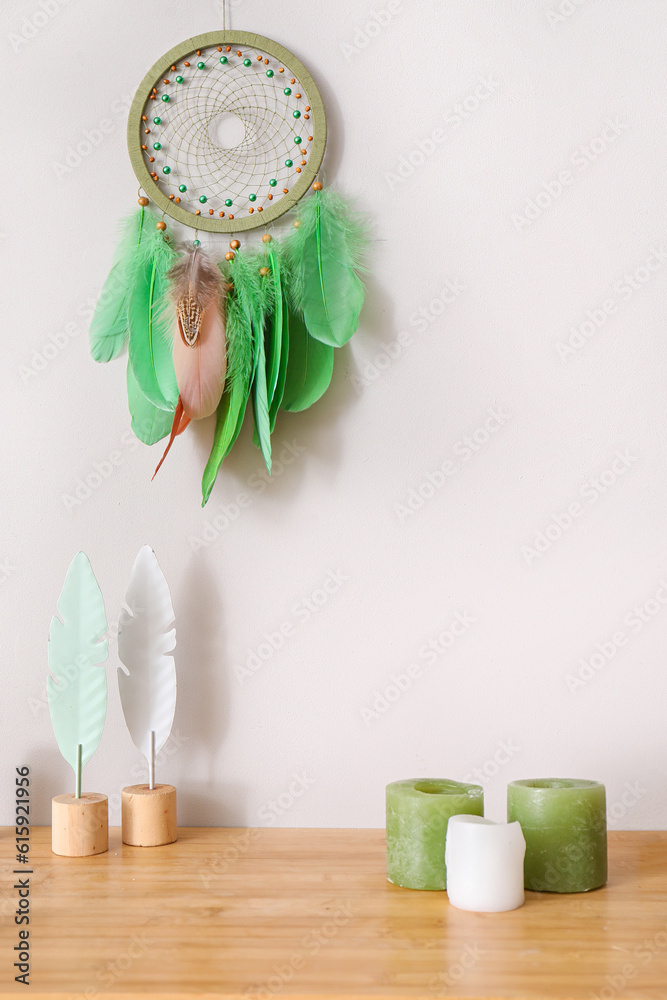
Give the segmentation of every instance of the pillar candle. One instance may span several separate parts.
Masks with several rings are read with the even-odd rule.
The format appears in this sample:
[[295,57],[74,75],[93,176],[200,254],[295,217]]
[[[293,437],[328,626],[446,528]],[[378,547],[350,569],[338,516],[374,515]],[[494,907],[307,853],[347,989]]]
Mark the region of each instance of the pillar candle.
[[447,872],[447,891],[450,903],[460,909],[481,912],[501,912],[516,909],[524,903],[524,868],[525,840],[519,823],[499,824],[475,815],[457,815],[451,817],[448,824],[445,856]]
[[413,779],[394,782],[386,786],[387,879],[392,883],[407,888],[431,890],[445,890],[446,884],[445,849],[447,825],[451,815],[465,813],[483,816],[483,790],[481,786],[465,784],[443,779]]
[[569,892],[587,891],[604,885],[607,879],[607,842],[605,786],[596,781],[565,779],[531,779],[511,782],[508,788],[508,820],[520,822],[526,841],[526,851],[524,871],[526,889],[538,891]]

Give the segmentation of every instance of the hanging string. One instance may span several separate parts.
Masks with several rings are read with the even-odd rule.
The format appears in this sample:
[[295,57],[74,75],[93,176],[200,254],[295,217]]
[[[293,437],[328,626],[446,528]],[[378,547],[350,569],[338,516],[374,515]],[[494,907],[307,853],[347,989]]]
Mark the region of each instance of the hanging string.
[[226,12],[227,0],[222,0],[222,22],[223,32],[226,31]]

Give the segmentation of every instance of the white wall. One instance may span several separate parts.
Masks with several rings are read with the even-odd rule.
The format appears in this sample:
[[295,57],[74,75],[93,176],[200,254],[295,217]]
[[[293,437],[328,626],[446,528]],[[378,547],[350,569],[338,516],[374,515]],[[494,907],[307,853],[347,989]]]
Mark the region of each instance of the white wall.
[[[210,421],[181,437],[156,481],[149,481],[160,449],[129,443],[123,361],[98,366],[88,358],[86,312],[101,288],[111,258],[116,221],[134,207],[137,187],[125,149],[126,104],[150,64],[180,40],[221,25],[219,2],[162,0],[158,6],[106,0],[5,0],[3,11],[2,367],[0,385],[3,413],[0,653],[3,673],[0,736],[5,777],[0,822],[11,822],[10,768],[31,765],[36,822],[50,822],[49,797],[71,787],[71,772],[58,753],[44,701],[47,628],[70,559],[80,547],[90,556],[114,622],[138,546],[151,542],[172,588],[177,615],[179,696],[172,752],[157,775],[178,785],[181,824],[320,826],[382,826],[385,782],[409,776],[463,777],[482,769],[489,815],[502,817],[507,781],[528,776],[580,776],[604,780],[616,828],[659,828],[667,822],[665,713],[667,610],[665,322],[665,5],[662,0],[402,1],[368,42],[364,26],[388,1],[324,4],[244,0],[233,5],[232,25],[271,36],[303,58],[321,84],[330,116],[327,177],[356,198],[376,224],[369,292],[359,334],[339,355],[331,392],[311,413],[281,417],[275,437],[303,450],[261,495],[253,476],[262,469],[247,426],[205,510],[200,509],[200,479],[212,432]],[[142,773],[120,711],[111,643],[108,722],[100,749],[84,773],[84,787],[112,795],[112,822],[118,822],[117,792]],[[294,630],[282,648],[241,684],[235,668],[285,622]],[[54,164],[106,117],[113,128],[72,172],[58,178]],[[419,652],[459,615],[472,621],[450,649],[428,662]],[[116,451],[121,464],[74,508],[65,498]],[[422,672],[385,712],[368,713],[376,700],[413,663]],[[567,683],[620,630],[627,641],[582,684]],[[306,616],[302,605],[334,572],[343,583],[315,613]],[[252,502],[224,528],[224,513],[241,492]],[[590,322],[578,347],[560,357],[572,330]],[[553,526],[572,504],[578,515],[560,532]],[[413,513],[400,512],[420,491],[430,495]],[[543,553],[530,553],[545,530],[554,538]],[[473,455],[461,441],[488,439]],[[194,551],[205,531],[215,540]],[[491,410],[502,418],[483,431]]]

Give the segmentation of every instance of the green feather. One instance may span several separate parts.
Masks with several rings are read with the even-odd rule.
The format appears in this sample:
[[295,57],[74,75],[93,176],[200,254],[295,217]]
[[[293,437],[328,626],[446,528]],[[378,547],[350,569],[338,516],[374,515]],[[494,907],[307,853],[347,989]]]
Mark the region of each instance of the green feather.
[[282,327],[279,371],[275,389],[270,406],[270,428],[272,433],[275,427],[278,412],[283,400],[287,373],[289,353],[289,308],[286,294],[283,288],[281,313],[282,317]]
[[320,398],[329,386],[332,377],[334,358],[334,348],[311,337],[302,319],[295,312],[289,312],[289,353],[283,397],[281,405],[283,409],[294,412],[305,410]]
[[270,250],[267,255],[270,271],[270,275],[265,278],[265,282],[271,285],[271,294],[272,306],[271,315],[266,325],[267,383],[267,397],[271,404],[276,390],[280,368],[282,342],[283,336],[283,295],[280,258],[277,252]]
[[131,428],[137,438],[146,444],[151,445],[170,434],[173,420],[173,412],[157,408],[144,396],[139,387],[128,359],[127,372],[127,386],[128,404],[131,416]]
[[238,291],[233,289],[228,296],[226,312],[226,333],[228,353],[228,367],[225,389],[216,413],[216,424],[213,443],[202,481],[202,507],[207,503],[220,468],[240,433],[246,409],[253,365],[252,325],[247,311],[241,307]]
[[257,358],[257,363],[252,390],[253,409],[255,428],[255,440],[261,449],[268,472],[271,473],[271,433],[269,411],[264,333],[263,329],[258,330],[254,329],[254,341]]
[[129,333],[129,357],[136,380],[142,393],[152,404],[160,409],[174,411],[179,395],[172,359],[172,344],[168,310],[164,306],[168,284],[166,275],[178,255],[164,239],[161,232],[157,231],[155,235],[141,242],[136,276],[129,296],[128,307]]
[[364,238],[362,224],[348,212],[343,200],[331,191],[319,192],[306,200],[301,215],[301,226],[296,230],[289,247],[291,261],[293,304],[303,315],[306,326],[311,335],[323,343],[339,348],[348,341],[357,329],[364,298],[364,289],[355,269],[359,267]]
[[77,746],[82,745],[81,765],[85,765],[99,745],[106,717],[107,683],[105,670],[99,666],[108,657],[108,641],[102,638],[108,629],[102,594],[86,555],[80,551],[70,564],[57,606],[59,615],[52,618],[48,646],[48,662],[52,676],[47,676],[47,695],[54,732],[63,757],[77,772]]
[[91,357],[98,362],[107,362],[118,356],[124,346],[128,333],[127,307],[128,291],[134,275],[138,250],[140,244],[145,236],[145,211],[143,206],[125,221],[120,241],[117,247],[112,267],[99,296],[89,328],[89,341]]

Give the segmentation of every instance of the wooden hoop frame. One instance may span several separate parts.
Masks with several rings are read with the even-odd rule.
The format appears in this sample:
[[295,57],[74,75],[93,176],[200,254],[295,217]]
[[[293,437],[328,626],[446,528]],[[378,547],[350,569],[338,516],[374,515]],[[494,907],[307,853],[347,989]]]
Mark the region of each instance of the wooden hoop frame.
[[[303,64],[288,50],[272,40],[257,34],[230,30],[209,32],[192,38],[171,49],[158,60],[143,79],[133,99],[129,114],[127,134],[128,150],[134,172],[141,186],[156,208],[176,221],[193,229],[210,232],[234,233],[266,226],[290,210],[306,193],[319,172],[326,146],[327,128],[325,109],[319,89]],[[308,163],[288,194],[262,212],[231,220],[201,216],[195,217],[168,198],[154,181],[145,162],[141,147],[143,122],[141,117],[153,86],[171,67],[196,51],[220,44],[246,46],[259,49],[272,56],[294,72],[306,90],[311,107],[313,140],[309,145]]]

